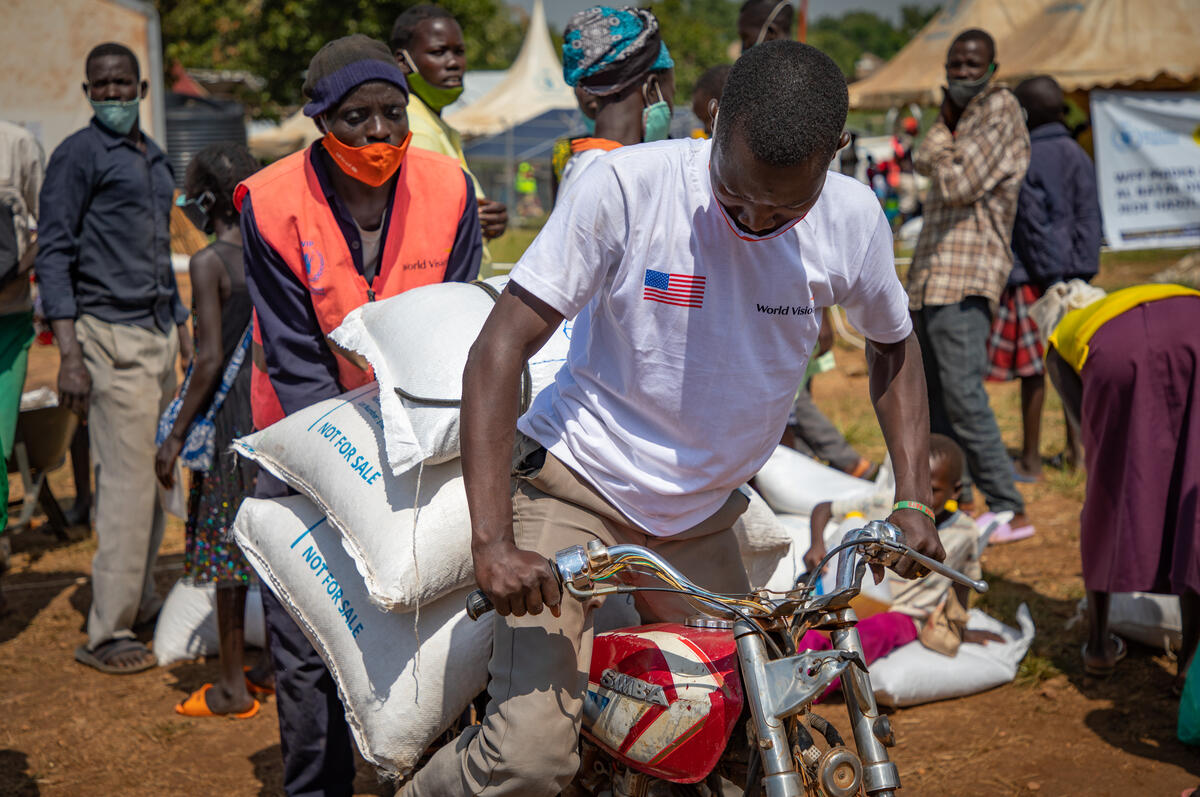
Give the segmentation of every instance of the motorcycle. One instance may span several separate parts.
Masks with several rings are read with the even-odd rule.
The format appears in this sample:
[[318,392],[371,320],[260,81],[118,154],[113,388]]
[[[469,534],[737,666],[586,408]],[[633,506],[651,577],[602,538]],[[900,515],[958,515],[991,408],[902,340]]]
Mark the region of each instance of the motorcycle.
[[[858,594],[868,563],[889,567],[905,557],[981,593],[988,586],[909,548],[900,529],[885,521],[874,521],[848,532],[813,571],[800,577],[795,588],[785,593],[762,590],[746,595],[717,594],[692,582],[654,552],[636,545],[605,546],[598,541],[558,551],[552,563],[564,590],[578,600],[650,590],[684,594],[699,612],[684,623],[657,623],[595,635],[582,721],[580,772],[566,794],[582,797],[664,797],[671,795],[724,795],[724,782],[736,784],[747,795],[774,797],[892,797],[901,786],[898,769],[886,753],[895,740],[889,719],[878,710],[850,602]],[[850,750],[833,724],[812,710],[814,702],[839,676],[856,750]],[[832,651],[798,650],[797,643],[810,628],[830,632]],[[815,594],[821,572],[836,554],[836,586],[825,595]],[[493,607],[484,593],[475,590],[467,599],[468,616],[477,619]],[[641,586],[626,582],[634,574],[653,577],[663,586]]]

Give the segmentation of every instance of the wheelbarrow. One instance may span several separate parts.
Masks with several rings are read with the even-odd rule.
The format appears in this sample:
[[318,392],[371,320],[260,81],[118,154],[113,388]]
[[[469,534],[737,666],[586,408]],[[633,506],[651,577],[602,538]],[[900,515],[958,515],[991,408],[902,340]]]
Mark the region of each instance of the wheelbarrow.
[[64,541],[71,541],[65,516],[48,483],[48,475],[63,465],[79,420],[77,415],[65,407],[53,406],[26,410],[19,412],[12,454],[7,462],[8,474],[20,474],[24,494],[19,515],[15,523],[10,523],[8,533],[15,533],[28,527],[37,507],[45,514],[50,532]]

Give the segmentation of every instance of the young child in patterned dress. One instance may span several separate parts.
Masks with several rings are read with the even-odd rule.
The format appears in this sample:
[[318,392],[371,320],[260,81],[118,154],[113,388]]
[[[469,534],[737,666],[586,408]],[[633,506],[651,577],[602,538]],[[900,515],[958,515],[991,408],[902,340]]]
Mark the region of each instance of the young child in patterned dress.
[[[242,499],[254,489],[255,465],[228,450],[233,439],[253,431],[250,404],[250,362],[244,338],[251,320],[252,304],[246,288],[239,217],[231,199],[235,186],[258,169],[258,163],[242,145],[212,145],[200,151],[189,164],[185,181],[185,211],[204,232],[215,233],[215,242],[192,257],[189,268],[193,297],[196,355],[173,428],[158,450],[156,468],[161,483],[172,488],[176,463],[193,422],[207,413],[221,389],[227,391],[214,416],[214,453],[209,470],[193,470],[188,504],[184,579],[197,584],[216,583],[221,675],[216,684],[206,684],[175,707],[176,712],[188,716],[232,715],[244,719],[256,714],[260,705],[253,693],[270,693],[269,677],[243,671],[245,601],[252,572],[229,532]],[[244,362],[233,375],[227,366],[240,349]]]

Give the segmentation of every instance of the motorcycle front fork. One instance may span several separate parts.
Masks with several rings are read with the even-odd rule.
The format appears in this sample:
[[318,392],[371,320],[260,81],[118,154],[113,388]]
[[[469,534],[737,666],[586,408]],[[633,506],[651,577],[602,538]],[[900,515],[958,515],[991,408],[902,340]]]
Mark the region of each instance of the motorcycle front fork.
[[[769,709],[768,691],[771,687],[765,675],[765,665],[770,660],[763,639],[746,621],[737,621],[734,630],[746,696],[752,715],[763,772],[763,784],[767,797],[804,797],[804,787],[791,750],[784,718],[774,716]],[[863,783],[866,793],[872,797],[893,797],[900,784],[897,767],[889,760],[884,741],[890,740],[891,732],[887,718],[879,713],[868,675],[856,666],[848,666],[842,674],[842,687],[863,772]],[[852,609],[846,608],[836,612],[836,620],[844,625],[830,633],[835,649],[864,655],[855,624],[857,620]]]

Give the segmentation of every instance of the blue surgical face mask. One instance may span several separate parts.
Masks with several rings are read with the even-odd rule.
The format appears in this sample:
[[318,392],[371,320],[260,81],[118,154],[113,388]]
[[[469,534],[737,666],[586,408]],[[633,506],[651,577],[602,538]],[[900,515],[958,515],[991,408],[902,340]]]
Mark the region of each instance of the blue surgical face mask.
[[[647,105],[643,111],[643,124],[644,128],[643,141],[648,142],[668,139],[671,119],[671,108],[663,97],[662,92],[656,81],[655,85],[659,98],[657,102]],[[643,88],[644,93],[648,103],[648,92]]]
[[644,131],[643,140],[647,142],[663,140],[668,138],[671,119],[671,108],[665,101],[660,101],[644,109],[643,114]]
[[584,116],[583,121],[584,128],[589,136],[594,136],[596,123],[595,120]]
[[96,117],[100,123],[110,130],[121,135],[127,135],[138,122],[140,100],[118,101],[99,101],[88,98]]
[[212,208],[215,204],[215,196],[209,191],[205,191],[199,197],[189,198],[183,194],[178,196],[175,203],[183,212],[189,221],[199,230],[207,234],[212,234],[214,230],[211,215]]

